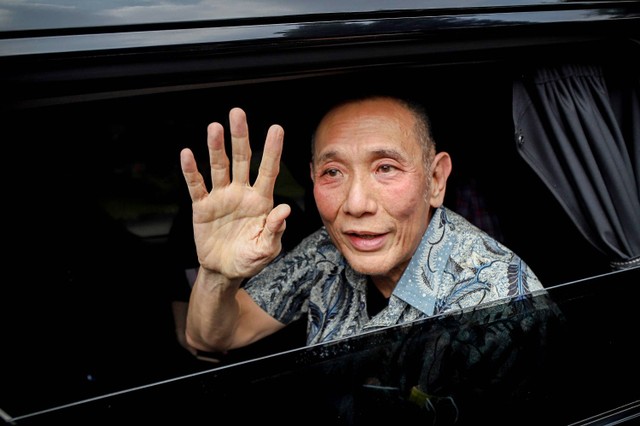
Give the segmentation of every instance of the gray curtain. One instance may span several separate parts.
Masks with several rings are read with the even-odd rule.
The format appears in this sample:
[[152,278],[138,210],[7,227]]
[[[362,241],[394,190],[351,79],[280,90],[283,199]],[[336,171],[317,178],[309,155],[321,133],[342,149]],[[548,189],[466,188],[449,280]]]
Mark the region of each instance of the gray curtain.
[[519,153],[552,192],[584,237],[610,259],[612,269],[623,269],[640,266],[640,71],[617,70],[615,75],[606,74],[602,66],[590,65],[563,65],[551,67],[542,67],[522,75],[513,82],[513,117],[516,143]]

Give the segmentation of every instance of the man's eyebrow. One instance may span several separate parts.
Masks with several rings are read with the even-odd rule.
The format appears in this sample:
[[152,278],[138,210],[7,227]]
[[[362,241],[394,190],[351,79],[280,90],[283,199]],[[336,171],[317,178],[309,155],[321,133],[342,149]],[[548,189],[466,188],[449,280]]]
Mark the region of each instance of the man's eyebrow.
[[326,152],[325,152],[321,155],[317,157],[315,157],[314,163],[321,163],[335,159],[338,155],[338,154],[336,150],[331,150]]
[[[383,148],[373,150],[368,154],[373,158],[390,158],[399,161],[407,160],[405,156],[399,151],[394,149]],[[333,160],[339,157],[339,154],[337,150],[330,150],[317,157],[315,162],[319,164],[325,162]]]
[[394,149],[383,148],[381,149],[377,149],[371,152],[375,158],[390,158],[399,161],[405,160],[406,157],[399,151]]

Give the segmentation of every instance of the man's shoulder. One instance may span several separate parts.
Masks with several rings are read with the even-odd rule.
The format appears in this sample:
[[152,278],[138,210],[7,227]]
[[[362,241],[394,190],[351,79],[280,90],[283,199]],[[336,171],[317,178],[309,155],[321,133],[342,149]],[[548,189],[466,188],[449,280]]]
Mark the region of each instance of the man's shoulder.
[[458,213],[443,206],[442,209],[441,222],[449,227],[450,232],[454,234],[459,243],[476,244],[493,247],[499,252],[512,252],[505,245]]
[[512,284],[520,278],[522,274],[527,275],[528,287],[531,291],[543,287],[535,274],[521,257],[507,246],[476,226],[459,214],[451,210],[445,210],[446,217],[444,221],[448,223],[455,236],[456,244],[450,255],[457,265],[470,268],[470,270],[477,271],[479,267],[484,270],[486,274],[494,274],[491,282],[500,283],[499,276],[503,276],[507,280],[505,284]]

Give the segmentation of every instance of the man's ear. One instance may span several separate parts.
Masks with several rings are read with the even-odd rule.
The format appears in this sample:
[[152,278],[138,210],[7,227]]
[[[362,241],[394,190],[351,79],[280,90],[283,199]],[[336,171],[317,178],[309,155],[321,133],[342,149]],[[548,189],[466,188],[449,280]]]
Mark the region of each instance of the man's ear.
[[452,170],[452,163],[451,158],[447,152],[439,152],[434,158],[431,168],[431,174],[430,178],[431,180],[429,200],[431,207],[438,208],[443,204],[445,195],[447,180]]
[[310,169],[310,177],[312,182],[315,183],[314,172],[313,162],[311,162],[309,163]]

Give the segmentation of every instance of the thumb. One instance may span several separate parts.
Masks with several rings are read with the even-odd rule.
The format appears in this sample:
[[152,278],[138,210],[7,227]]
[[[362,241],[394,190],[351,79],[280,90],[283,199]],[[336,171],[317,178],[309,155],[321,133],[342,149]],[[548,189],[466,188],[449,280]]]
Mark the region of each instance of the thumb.
[[287,204],[280,204],[273,209],[269,214],[266,219],[265,229],[266,229],[273,239],[280,238],[284,232],[286,228],[286,218],[290,215],[291,211],[291,207]]

